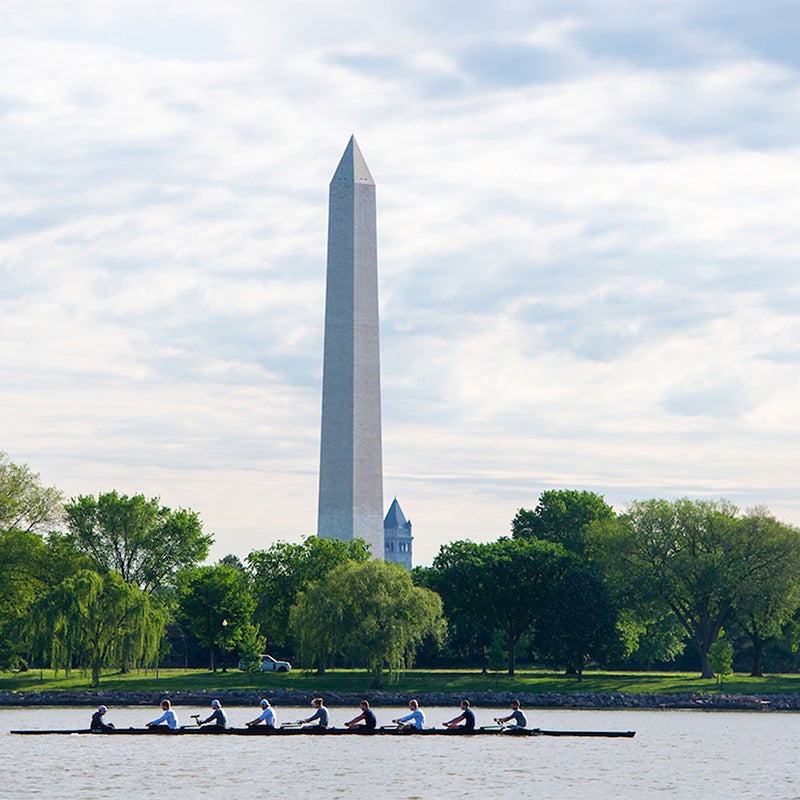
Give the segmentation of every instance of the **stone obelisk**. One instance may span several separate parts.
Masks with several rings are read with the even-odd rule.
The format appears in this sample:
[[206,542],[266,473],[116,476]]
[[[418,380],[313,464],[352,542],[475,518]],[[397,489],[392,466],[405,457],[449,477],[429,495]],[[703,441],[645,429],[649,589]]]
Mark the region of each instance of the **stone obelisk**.
[[357,537],[367,541],[375,558],[384,558],[382,453],[376,215],[375,184],[355,139],[351,137],[330,184],[324,350],[318,528],[319,537],[347,540]]

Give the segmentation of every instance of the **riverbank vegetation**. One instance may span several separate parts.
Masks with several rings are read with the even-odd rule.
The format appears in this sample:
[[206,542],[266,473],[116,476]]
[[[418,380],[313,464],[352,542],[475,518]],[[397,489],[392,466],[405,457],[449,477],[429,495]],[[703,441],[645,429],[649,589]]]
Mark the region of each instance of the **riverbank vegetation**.
[[[586,672],[582,683],[565,674],[540,670],[518,669],[513,677],[504,670],[484,673],[479,670],[429,670],[415,669],[398,673],[395,681],[383,688],[396,693],[460,693],[497,692],[555,694],[589,693],[704,694],[718,691],[716,680],[700,678],[696,672],[636,672],[591,670]],[[312,670],[298,670],[285,674],[249,673],[234,669],[227,671],[161,669],[126,673],[104,673],[101,686],[104,691],[151,691],[168,693],[194,691],[211,691],[245,689],[302,691],[317,694],[336,692],[371,693],[373,677],[369,670],[331,669],[321,676]],[[0,672],[0,692],[85,691],[92,689],[90,671],[73,670],[70,676],[45,669],[14,674]],[[749,695],[756,694],[800,694],[800,675],[768,675],[761,679],[737,673],[726,678],[722,687],[725,694]]]
[[[203,565],[213,540],[194,511],[165,508],[157,499],[108,492],[64,501],[57,489],[43,486],[35,473],[0,454],[0,672],[0,684],[15,688],[86,682],[110,688],[142,682],[187,681],[232,687],[273,685],[335,691],[340,682],[355,682],[352,691],[380,688],[388,678],[406,691],[459,691],[478,687],[516,691],[706,691],[716,686],[713,671],[724,677],[724,691],[747,692],[794,691],[792,677],[763,677],[766,671],[785,674],[800,671],[800,531],[759,508],[743,512],[724,501],[653,499],[633,502],[619,515],[596,493],[574,490],[544,491],[534,509],[520,509],[510,524],[510,535],[485,543],[454,541],[443,546],[431,566],[407,572],[397,565],[373,561],[364,542],[308,538]],[[288,675],[263,676],[258,671],[264,651],[295,663]]]

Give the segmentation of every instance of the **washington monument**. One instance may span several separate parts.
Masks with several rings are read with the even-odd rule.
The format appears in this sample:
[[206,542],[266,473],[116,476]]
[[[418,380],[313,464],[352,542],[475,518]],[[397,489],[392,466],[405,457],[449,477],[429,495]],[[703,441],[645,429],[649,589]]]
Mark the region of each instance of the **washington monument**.
[[384,558],[383,498],[376,217],[375,184],[355,139],[351,137],[330,184],[326,292],[318,526],[319,537],[349,540],[357,536],[370,544],[373,557]]

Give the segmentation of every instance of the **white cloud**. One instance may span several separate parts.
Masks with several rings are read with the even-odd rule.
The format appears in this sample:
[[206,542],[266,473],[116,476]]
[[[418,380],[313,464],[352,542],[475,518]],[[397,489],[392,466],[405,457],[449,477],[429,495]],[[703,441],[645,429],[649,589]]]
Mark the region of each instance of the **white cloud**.
[[220,555],[311,532],[315,525],[327,185],[350,133],[355,132],[379,186],[386,499],[396,494],[415,527],[419,560],[428,562],[441,543],[457,537],[491,538],[506,532],[517,507],[534,505],[541,489],[573,485],[601,491],[615,504],[650,495],[728,495],[745,506],[765,501],[778,514],[800,524],[800,501],[789,476],[796,474],[797,393],[800,377],[797,263],[800,233],[793,202],[798,182],[798,66],[776,29],[714,2],[676,4],[645,14],[638,3],[462,6],[445,3],[352,4],[346,9],[316,3],[82,2],[38,4],[35,15],[6,2],[0,37],[0,154],[0,406],[5,424],[0,447],[73,495],[114,488],[160,494],[165,503],[198,509],[217,537]]

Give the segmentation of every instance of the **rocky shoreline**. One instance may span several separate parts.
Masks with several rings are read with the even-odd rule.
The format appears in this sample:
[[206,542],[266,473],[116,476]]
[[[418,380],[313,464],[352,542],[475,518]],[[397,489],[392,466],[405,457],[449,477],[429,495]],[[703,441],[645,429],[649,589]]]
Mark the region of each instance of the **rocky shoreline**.
[[[575,693],[568,694],[495,692],[489,690],[465,694],[475,707],[507,707],[516,696],[525,708],[590,710],[595,709],[629,709],[655,710],[678,709],[747,711],[800,711],[800,694],[777,695],[693,694]],[[217,698],[226,706],[256,706],[263,696],[277,706],[306,706],[315,693],[280,690],[259,691],[250,689],[210,691],[105,691],[100,689],[91,691],[0,692],[0,707],[91,706],[101,704],[120,706],[155,706],[166,696],[176,705],[202,707],[209,705],[212,698]],[[405,706],[410,694],[383,691],[365,693],[323,692],[326,704],[332,707],[355,706],[366,697],[374,707]],[[414,695],[423,706],[457,706],[464,695],[447,692],[427,692]]]

